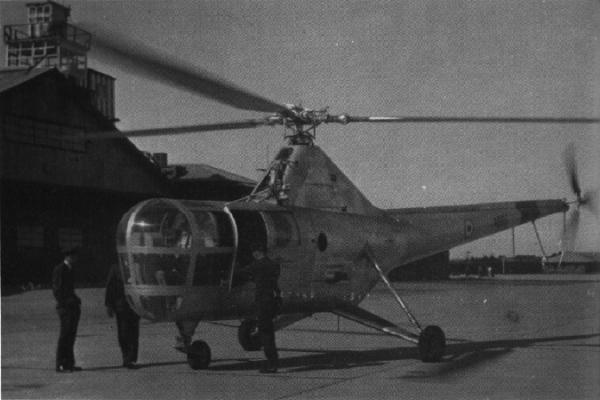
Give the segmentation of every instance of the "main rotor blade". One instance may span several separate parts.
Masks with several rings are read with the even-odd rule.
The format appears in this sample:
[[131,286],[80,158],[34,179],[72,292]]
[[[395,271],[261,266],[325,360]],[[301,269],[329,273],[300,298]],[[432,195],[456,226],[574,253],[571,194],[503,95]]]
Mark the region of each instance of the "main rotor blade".
[[286,107],[238,87],[198,68],[180,64],[161,56],[137,43],[127,45],[124,40],[110,39],[112,35],[104,33],[102,29],[95,28],[94,33],[94,44],[93,49],[116,65],[125,65],[143,76],[175,86],[188,91],[240,109],[271,113],[284,111]]
[[427,117],[410,117],[412,116],[403,117],[358,116],[340,115],[329,115],[326,122],[342,123],[342,124],[354,122],[368,122],[391,123],[397,122],[404,123],[551,123],[549,124],[560,123],[591,124],[600,123],[600,118],[573,118],[551,117],[475,117],[471,116],[461,117],[437,117],[433,116]]
[[270,124],[269,119],[252,119],[249,120],[208,124],[201,124],[159,128],[141,129],[121,131],[106,131],[85,133],[85,139],[89,140],[110,139],[128,137],[144,137],[166,135],[193,133],[227,130],[232,130],[253,128]]

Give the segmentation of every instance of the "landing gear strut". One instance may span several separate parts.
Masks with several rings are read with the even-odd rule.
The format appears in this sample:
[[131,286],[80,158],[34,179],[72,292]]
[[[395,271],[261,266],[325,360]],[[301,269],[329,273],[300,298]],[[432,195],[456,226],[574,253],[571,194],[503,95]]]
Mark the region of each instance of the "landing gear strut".
[[365,249],[367,257],[379,274],[382,280],[394,296],[396,300],[406,314],[410,322],[419,330],[418,345],[420,355],[422,362],[439,362],[445,353],[446,342],[445,335],[440,327],[432,325],[422,329],[418,322],[391,284],[379,266],[368,245]]
[[211,361],[211,351],[209,345],[205,342],[201,340],[192,341],[193,335],[198,324],[198,321],[178,321],[176,324],[179,330],[180,336],[176,338],[177,342],[175,346],[175,349],[187,355],[187,361],[190,367],[195,370],[202,369],[207,369]]

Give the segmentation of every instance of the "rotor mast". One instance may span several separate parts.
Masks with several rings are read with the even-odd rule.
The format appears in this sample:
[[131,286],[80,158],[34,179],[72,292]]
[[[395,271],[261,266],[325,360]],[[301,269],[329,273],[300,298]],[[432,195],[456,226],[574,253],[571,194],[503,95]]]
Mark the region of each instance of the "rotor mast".
[[329,116],[326,108],[319,110],[314,110],[308,109],[292,104],[286,104],[286,110],[280,113],[281,123],[287,130],[285,137],[290,145],[313,145],[316,138],[316,127],[322,123],[326,122]]

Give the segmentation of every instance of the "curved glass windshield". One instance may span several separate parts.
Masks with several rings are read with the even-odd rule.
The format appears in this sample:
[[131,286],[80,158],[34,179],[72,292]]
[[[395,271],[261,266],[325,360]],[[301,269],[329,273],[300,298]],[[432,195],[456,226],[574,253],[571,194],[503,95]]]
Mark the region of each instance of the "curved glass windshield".
[[193,280],[192,284],[195,286],[227,286],[229,283],[231,269],[233,260],[234,244],[233,232],[230,221],[224,212],[219,212],[199,210],[192,210],[198,229],[198,238],[200,249],[196,256]]
[[116,236],[127,238],[126,243],[128,252],[120,257],[124,281],[129,284],[139,284],[165,286],[178,286],[185,285],[192,254],[192,231],[190,222],[184,212],[174,203],[163,200],[153,200],[146,203],[136,212],[131,213],[126,225],[122,220],[118,230],[125,232],[129,229],[128,236],[120,232]]
[[118,226],[116,238],[122,276],[125,284],[131,286],[127,290],[136,311],[151,319],[162,320],[173,318],[185,302],[185,296],[191,292],[192,288],[204,286],[226,290],[231,287],[233,266],[237,241],[234,221],[224,209],[224,203],[179,200],[171,199],[152,199],[138,204],[123,216]]
[[190,224],[184,213],[172,204],[162,201],[157,201],[144,207],[136,214],[131,228],[130,239],[130,245],[148,247],[190,248],[192,244],[192,237]]
[[219,245],[219,237],[217,227],[217,222],[214,213],[210,212],[202,211],[194,211],[193,214],[196,220],[198,227],[198,239],[200,242],[200,246],[207,247],[215,247]]
[[140,204],[129,212],[120,222],[117,234],[117,244],[119,248],[120,260],[124,282],[132,285],[177,286],[191,285],[196,286],[227,286],[230,278],[235,248],[235,238],[232,222],[224,211],[214,209],[213,205],[198,204],[166,199],[154,199]]

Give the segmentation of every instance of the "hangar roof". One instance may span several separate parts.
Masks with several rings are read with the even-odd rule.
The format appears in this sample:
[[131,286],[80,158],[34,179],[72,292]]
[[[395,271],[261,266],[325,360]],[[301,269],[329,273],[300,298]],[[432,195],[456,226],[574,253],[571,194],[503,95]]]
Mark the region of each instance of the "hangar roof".
[[48,72],[55,68],[35,68],[30,70],[21,68],[16,69],[0,69],[0,93],[1,93],[9,89],[20,85],[38,76]]
[[[134,145],[126,136],[114,140],[114,143],[118,143],[126,148],[145,168],[149,168],[156,173],[157,178],[174,183],[184,184],[202,182],[226,183],[244,186],[251,188],[257,183],[252,180],[247,178],[227,171],[204,164],[199,163],[191,164],[179,164],[169,165],[165,168],[161,168]],[[32,69],[20,68],[11,68],[7,69],[0,69],[0,94],[17,87],[42,75],[47,74],[55,75],[58,78],[64,78],[63,74],[55,68],[36,68]],[[118,131],[113,122],[107,119],[98,112],[97,113],[93,107],[89,107],[90,111],[94,113],[106,130],[113,130]]]
[[210,166],[206,164],[197,163],[195,164],[171,164],[166,168],[183,168],[182,175],[175,177],[174,180],[185,181],[199,180],[204,181],[231,181],[250,186],[254,186],[256,182],[247,178],[221,169]]
[[[0,69],[0,95],[8,91],[43,75],[51,76],[50,79],[67,80],[64,74],[54,67],[50,68],[34,68],[30,69],[29,68],[6,68]],[[161,180],[164,185],[169,183],[161,173],[160,168],[149,160],[144,155],[126,136],[117,138],[113,138],[113,142],[121,146],[132,155],[134,159],[138,161],[142,167],[148,169],[157,179]],[[114,124],[114,122],[108,119],[94,107],[90,104],[79,104],[95,116],[101,129],[108,131],[118,131]]]

